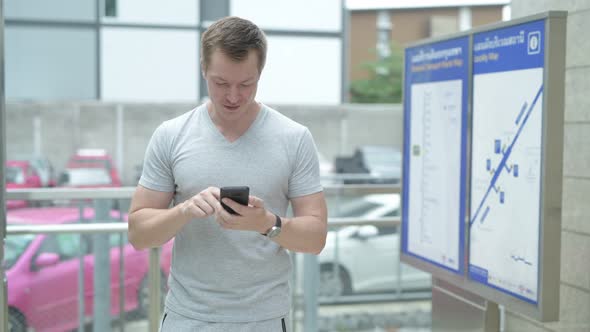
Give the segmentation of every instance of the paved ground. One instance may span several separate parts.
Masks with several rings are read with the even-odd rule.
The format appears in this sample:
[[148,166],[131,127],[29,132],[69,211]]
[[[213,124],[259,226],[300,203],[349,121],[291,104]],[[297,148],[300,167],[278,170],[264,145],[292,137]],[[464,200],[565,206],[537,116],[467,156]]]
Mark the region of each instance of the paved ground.
[[[320,306],[319,314],[318,328],[322,331],[328,332],[335,331],[376,332],[425,332],[430,331],[430,323],[431,301],[405,301],[402,302],[363,304],[330,305]],[[148,326],[147,321],[143,320],[129,322],[125,327],[125,332],[144,332],[148,330]],[[302,314],[299,310],[296,315],[294,332],[303,332]],[[115,327],[112,332],[120,330]]]

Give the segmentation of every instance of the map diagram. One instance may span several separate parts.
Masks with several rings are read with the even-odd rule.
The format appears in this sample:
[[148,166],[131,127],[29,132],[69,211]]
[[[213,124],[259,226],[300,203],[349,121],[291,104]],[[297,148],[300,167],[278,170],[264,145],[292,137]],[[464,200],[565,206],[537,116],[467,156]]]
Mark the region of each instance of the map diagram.
[[411,88],[412,122],[410,143],[412,171],[410,175],[410,191],[415,199],[410,200],[408,216],[414,223],[408,234],[408,245],[410,250],[439,264],[455,269],[459,269],[459,210],[461,175],[462,86],[462,80],[443,81],[413,84]]
[[[472,278],[503,290],[533,302],[537,300],[540,198],[540,171],[542,126],[543,68],[534,68],[507,72],[479,74],[474,76],[473,135],[472,143],[471,214],[469,219],[470,243],[469,273]],[[512,82],[507,85],[501,82]]]

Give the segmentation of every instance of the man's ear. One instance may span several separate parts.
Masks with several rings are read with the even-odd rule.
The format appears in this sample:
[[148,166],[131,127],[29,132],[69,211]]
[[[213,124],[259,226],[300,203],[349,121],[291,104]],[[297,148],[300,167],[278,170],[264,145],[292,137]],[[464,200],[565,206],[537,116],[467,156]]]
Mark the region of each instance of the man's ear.
[[204,65],[203,61],[200,61],[200,66],[201,74],[204,80],[205,79],[206,81],[206,69]]

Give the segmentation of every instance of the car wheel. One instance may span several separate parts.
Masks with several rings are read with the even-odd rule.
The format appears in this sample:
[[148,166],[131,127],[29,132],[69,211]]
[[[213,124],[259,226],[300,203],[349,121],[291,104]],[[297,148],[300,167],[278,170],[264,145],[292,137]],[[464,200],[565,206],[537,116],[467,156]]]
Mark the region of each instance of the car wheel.
[[20,313],[14,310],[9,310],[8,325],[8,331],[11,332],[26,332],[27,330],[26,321],[24,316]]
[[321,266],[320,271],[320,281],[319,296],[335,296],[348,295],[352,293],[352,289],[351,280],[349,275],[347,271],[343,268],[339,266],[335,268],[332,264],[326,264]]
[[[148,316],[150,306],[149,295],[149,287],[148,274],[143,278],[138,291],[138,317],[144,318]],[[164,301],[167,291],[167,284],[165,275],[162,273],[160,280],[161,292],[160,303],[161,311],[164,307]]]

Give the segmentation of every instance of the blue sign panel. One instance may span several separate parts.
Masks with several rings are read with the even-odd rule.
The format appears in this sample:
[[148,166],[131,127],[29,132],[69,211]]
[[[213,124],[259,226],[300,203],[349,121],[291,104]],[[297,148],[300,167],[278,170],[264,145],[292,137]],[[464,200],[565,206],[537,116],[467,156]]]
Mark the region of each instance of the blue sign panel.
[[469,225],[469,252],[468,275],[470,279],[533,304],[537,304],[539,289],[539,265],[540,207],[542,144],[545,37],[545,19],[476,34],[473,38],[473,105],[472,120],[470,208]]
[[540,20],[507,28],[475,34],[473,38],[473,71],[474,75],[486,73],[518,70],[543,67],[544,61],[544,29],[545,20]]
[[452,39],[408,48],[405,52],[404,111],[404,157],[402,227],[402,252],[426,262],[458,274],[464,274],[464,240],[466,149],[469,54],[469,36]]

